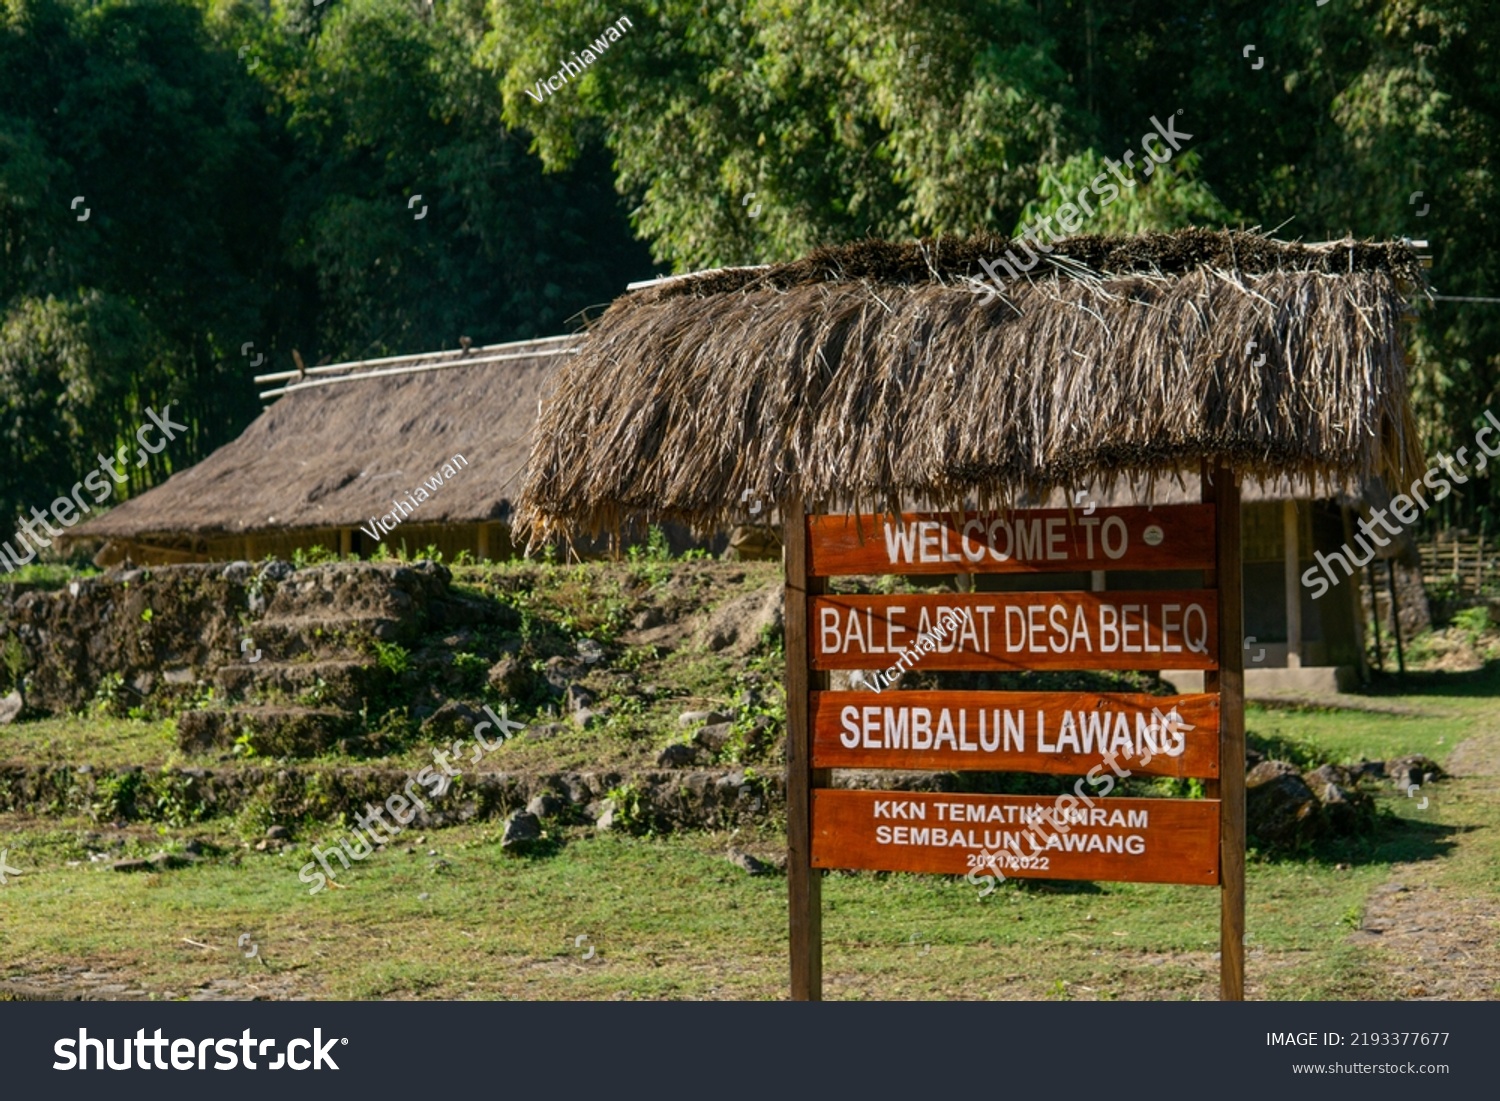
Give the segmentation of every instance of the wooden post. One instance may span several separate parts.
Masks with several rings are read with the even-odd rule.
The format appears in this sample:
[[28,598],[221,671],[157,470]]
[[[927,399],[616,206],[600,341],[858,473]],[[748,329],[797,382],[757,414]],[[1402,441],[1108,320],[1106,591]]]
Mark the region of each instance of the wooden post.
[[827,771],[811,769],[812,735],[809,692],[814,686],[811,668],[809,611],[810,597],[824,592],[823,580],[808,576],[809,549],[803,502],[796,498],[784,509],[786,701],[787,715],[787,820],[789,927],[791,998],[800,1001],[822,1000],[821,871],[812,867],[811,793],[814,786],[827,786]]
[[1401,674],[1405,674],[1403,642],[1399,620],[1399,606],[1395,578],[1394,559],[1389,557],[1386,561],[1388,566],[1387,579],[1392,619],[1392,629],[1398,661],[1398,669]]
[[1203,498],[1215,505],[1216,543],[1216,569],[1205,572],[1205,583],[1217,586],[1219,597],[1219,669],[1205,674],[1205,690],[1220,694],[1220,781],[1205,784],[1208,795],[1220,799],[1221,936],[1221,1001],[1244,1001],[1244,968],[1246,804],[1245,774],[1244,669],[1240,497],[1231,469],[1221,466],[1203,480]]
[[1285,602],[1287,629],[1287,667],[1293,669],[1301,667],[1302,618],[1301,613],[1301,590],[1299,578],[1299,546],[1298,509],[1296,499],[1287,499],[1283,503]]
[[1365,571],[1371,595],[1371,611],[1376,650],[1376,659],[1379,670],[1384,673],[1383,648],[1378,603],[1379,589],[1378,582],[1372,560],[1367,566]]
[[1352,577],[1346,605],[1352,620],[1356,650],[1356,660],[1359,679],[1362,684],[1368,684],[1370,680],[1370,670],[1365,649],[1365,627],[1363,617],[1363,573],[1357,583]]

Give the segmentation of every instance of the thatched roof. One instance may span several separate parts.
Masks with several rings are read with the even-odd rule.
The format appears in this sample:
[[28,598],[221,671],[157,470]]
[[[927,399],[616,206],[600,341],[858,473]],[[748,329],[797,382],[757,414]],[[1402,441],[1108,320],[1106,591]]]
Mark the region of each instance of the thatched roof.
[[341,373],[321,374],[277,400],[237,439],[153,489],[70,531],[72,538],[146,538],[175,534],[223,535],[365,525],[459,453],[470,463],[422,503],[412,523],[431,524],[508,520],[512,515],[540,399],[565,355],[547,354],[568,346],[559,342],[530,342],[504,351],[524,358],[457,366],[492,349],[445,353],[409,360],[400,369],[439,368],[393,375],[350,369],[356,380],[324,384]]
[[1403,481],[1422,464],[1399,332],[1407,296],[1424,286],[1418,257],[1407,244],[1346,241],[1302,246],[1249,233],[1192,231],[1127,238],[1076,237],[1062,242],[1028,276],[1007,280],[1003,296],[982,293],[980,260],[1000,260],[1011,243],[999,238],[893,244],[874,242],[823,250],[790,265],[702,273],[630,293],[612,304],[562,371],[537,427],[518,523],[535,535],[608,531],[633,518],[671,519],[708,529],[743,514],[745,496],[830,510],[894,509],[914,499],[949,508],[969,499],[991,506],[1135,472],[1155,477],[1224,461],[1248,475],[1346,483],[1386,475]]
[[[1080,483],[1076,491],[1054,490],[1041,499],[1026,498],[1018,503],[1026,507],[1062,508],[1076,502],[1092,502],[1102,507],[1117,508],[1148,501],[1154,505],[1173,505],[1203,501],[1200,470],[1167,477],[1121,476],[1105,484]],[[1241,503],[1275,503],[1316,499],[1357,507],[1362,502],[1380,497],[1388,501],[1389,494],[1378,480],[1363,486],[1351,482],[1330,484],[1325,480],[1313,485],[1302,478],[1249,476],[1242,479],[1239,486]]]

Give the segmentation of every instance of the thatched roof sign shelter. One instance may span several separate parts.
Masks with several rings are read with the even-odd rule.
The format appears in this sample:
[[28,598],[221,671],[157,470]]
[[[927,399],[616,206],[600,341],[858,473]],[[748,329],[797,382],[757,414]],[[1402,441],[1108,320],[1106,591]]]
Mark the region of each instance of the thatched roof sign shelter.
[[904,504],[991,506],[1134,472],[1156,477],[1225,463],[1241,474],[1344,484],[1380,475],[1404,485],[1423,468],[1399,334],[1407,297],[1423,284],[1419,259],[1409,244],[1345,241],[1303,246],[1249,233],[1190,231],[1133,238],[1074,237],[1061,242],[1026,276],[1006,281],[1003,295],[987,293],[980,261],[1001,259],[1011,243],[1002,239],[859,244],[817,251],[802,261],[759,269],[727,269],[669,281],[628,294],[610,306],[564,371],[537,427],[518,523],[536,536],[615,530],[628,519],[667,519],[707,530],[743,513],[746,495],[831,511],[897,510]]
[[[1102,611],[1098,653],[1070,651],[1080,638],[995,661],[1000,642],[914,643],[919,619],[892,630],[899,613],[949,600],[955,618],[1004,605],[1008,656],[1010,612],[1109,606],[1122,624],[1128,608],[1095,593],[931,596],[827,595],[828,568],[817,568],[806,514],[1005,507],[1084,485],[1107,494],[1116,483],[1142,483],[1148,502],[1157,480],[1201,471],[1213,565],[1191,564],[1199,579],[1166,595],[1179,607],[1215,610],[1214,645],[1200,665],[1180,651],[1162,666],[1203,671],[1203,692],[1219,717],[1212,771],[1199,772],[1209,805],[1159,800],[1149,814],[1182,813],[1168,835],[1200,837],[1202,851],[1158,872],[1123,867],[1104,878],[1213,883],[1219,887],[1221,997],[1244,998],[1245,767],[1241,475],[1339,486],[1383,477],[1404,486],[1424,472],[1400,339],[1406,296],[1422,286],[1420,258],[1403,243],[1286,244],[1253,234],[1188,231],[1134,238],[1073,237],[1025,267],[1005,240],[862,244],[821,251],[795,264],[694,274],[640,289],[612,305],[562,372],[537,426],[518,522],[534,538],[597,533],[647,518],[710,528],[740,513],[747,495],[777,503],[785,518],[788,886],[790,990],[794,1000],[822,997],[820,868],[952,871],[951,855],[916,851],[951,843],[880,835],[880,791],[839,792],[814,743],[813,710],[833,687],[828,672],[901,652],[901,665],[926,653],[930,669],[1106,669]],[[1300,609],[1297,508],[1286,501],[1287,596]],[[1002,256],[1023,269],[988,293],[977,279]],[[870,716],[869,691],[835,692],[835,708]],[[1008,796],[969,795],[970,807],[998,811]],[[1030,761],[1019,770],[1065,773],[1077,764]],[[932,693],[932,708],[968,706],[955,694]],[[866,724],[854,733],[861,750],[879,751]],[[861,768],[897,768],[866,752]],[[910,573],[890,550],[891,574]],[[1064,879],[1099,877],[1058,868]]]

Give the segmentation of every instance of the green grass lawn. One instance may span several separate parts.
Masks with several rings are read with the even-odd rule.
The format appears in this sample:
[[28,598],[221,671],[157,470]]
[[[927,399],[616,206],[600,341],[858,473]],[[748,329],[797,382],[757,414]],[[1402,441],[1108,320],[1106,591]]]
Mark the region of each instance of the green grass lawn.
[[[282,856],[248,850],[222,820],[179,829],[137,822],[122,830],[84,818],[47,819],[2,815],[0,845],[23,874],[0,888],[0,981],[21,997],[39,989],[88,991],[110,982],[153,997],[396,998],[781,998],[786,994],[785,879],[750,876],[725,860],[726,833],[638,839],[565,830],[546,855],[519,858],[500,852],[498,822],[403,834],[394,846],[340,875],[347,888],[309,896],[296,871],[307,858],[305,842]],[[1217,891],[1202,888],[1112,883],[1006,883],[986,897],[962,878],[834,872],[824,884],[825,991],[829,998],[1208,999],[1217,995]],[[1326,845],[1293,859],[1251,858],[1248,876],[1249,995],[1264,999],[1368,999],[1406,996],[1383,949],[1355,935],[1377,889],[1398,873],[1495,912],[1500,903],[1500,799],[1492,776],[1430,784],[1428,808],[1388,787],[1379,800],[1387,815],[1375,835]],[[1442,762],[1460,741],[1500,729],[1493,705],[1500,675],[1490,672],[1414,678],[1378,699],[1410,714],[1251,708],[1251,733],[1344,761],[1422,752]],[[143,852],[193,836],[223,850],[193,867],[156,873],[116,874],[88,861],[87,848],[122,838],[128,852]],[[160,725],[56,720],[41,737],[71,761],[128,752],[118,739],[162,740]],[[783,843],[770,829],[731,843],[767,855]],[[247,932],[259,955],[247,960],[237,942]]]

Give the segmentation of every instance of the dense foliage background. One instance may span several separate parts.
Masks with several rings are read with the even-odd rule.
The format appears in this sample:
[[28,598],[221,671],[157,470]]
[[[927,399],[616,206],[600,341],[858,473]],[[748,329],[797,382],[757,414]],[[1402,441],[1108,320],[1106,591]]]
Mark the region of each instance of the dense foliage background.
[[[0,516],[49,500],[133,431],[145,406],[173,401],[194,429],[141,476],[152,481],[232,437],[258,410],[250,376],[289,365],[294,346],[311,363],[558,333],[659,264],[675,269],[791,258],[816,245],[860,238],[1010,231],[1057,206],[1170,114],[1192,138],[1180,156],[1084,225],[1086,233],[1206,225],[1259,226],[1294,239],[1412,236],[1430,241],[1440,293],[1500,297],[1491,155],[1500,144],[1500,6],[1489,0],[896,0],[659,0],[616,4],[593,0],[270,0],[0,0]],[[1500,303],[1441,302],[1424,307],[1413,328],[1421,416],[1432,450],[1465,443],[1496,396]],[[585,73],[539,103],[527,93],[624,15],[632,25]],[[1475,480],[1437,519],[1492,528],[1492,483]],[[406,203],[418,193],[429,212],[419,221]]]

